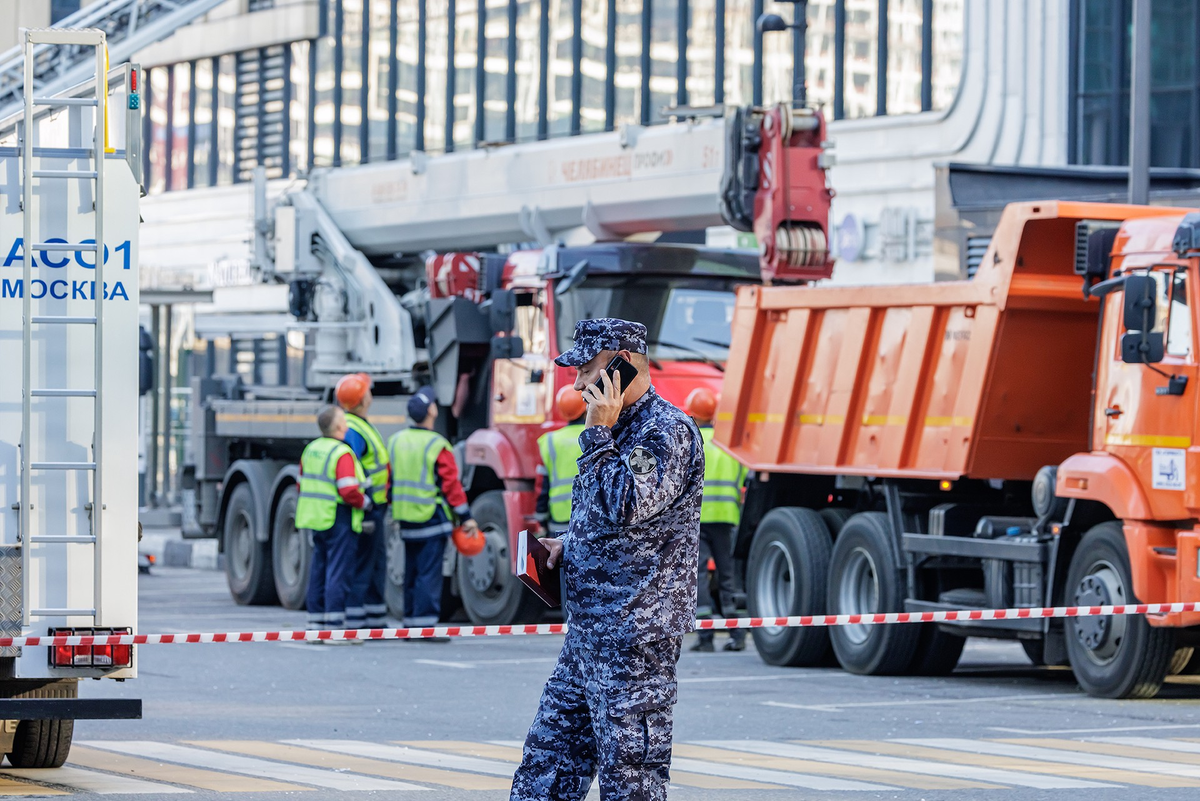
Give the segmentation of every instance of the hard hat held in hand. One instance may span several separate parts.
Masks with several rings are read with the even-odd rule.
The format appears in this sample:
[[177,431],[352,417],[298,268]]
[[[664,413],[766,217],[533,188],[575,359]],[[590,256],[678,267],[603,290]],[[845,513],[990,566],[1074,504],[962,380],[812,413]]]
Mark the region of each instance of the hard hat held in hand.
[[686,399],[686,410],[694,419],[705,421],[711,421],[715,416],[718,403],[718,396],[711,390],[705,387],[700,387],[693,390]]
[[485,536],[482,531],[476,528],[469,531],[460,526],[453,528],[452,539],[456,548],[463,556],[470,557],[476,556],[483,551],[486,544]]
[[371,384],[370,376],[365,373],[356,373],[343,376],[336,384],[335,393],[338,404],[345,409],[351,409],[359,405],[363,400],[370,388]]
[[568,421],[572,421],[584,414],[586,409],[586,405],[580,392],[569,386],[559,389],[556,398],[557,407],[561,416]]

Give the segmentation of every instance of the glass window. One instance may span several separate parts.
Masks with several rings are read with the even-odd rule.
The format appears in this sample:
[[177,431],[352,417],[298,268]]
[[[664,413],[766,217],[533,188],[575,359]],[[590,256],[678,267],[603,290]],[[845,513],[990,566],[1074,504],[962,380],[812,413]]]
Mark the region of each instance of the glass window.
[[[508,0],[487,0],[485,24],[484,87],[484,140],[492,142],[504,141],[507,107],[506,85],[508,68],[507,51],[508,27]],[[534,39],[536,48],[537,33],[535,28]],[[534,100],[536,116],[536,95]],[[522,44],[519,39],[518,48]]]
[[447,0],[427,0],[427,19],[425,43],[426,53],[426,71],[425,102],[426,110],[425,133],[425,147],[427,151],[438,152],[444,150],[447,113],[446,102],[448,14]]
[[[834,33],[835,29],[834,0],[810,0],[807,9],[807,33],[805,45],[805,81],[808,105],[832,107],[834,88]],[[793,94],[793,36],[789,31],[769,33],[763,37],[763,100],[768,104],[791,101]],[[738,43],[738,50],[727,56],[727,70],[742,70],[739,79],[746,83],[736,88],[740,103],[750,103],[752,99],[753,41],[753,23],[743,29],[740,20],[727,33],[727,54],[732,42]],[[777,14],[790,24],[794,19],[794,3],[767,3],[765,12]],[[731,57],[739,58],[743,63],[731,62]],[[735,102],[727,95],[726,102]]]
[[453,139],[456,147],[469,147],[474,143],[476,104],[475,100],[477,33],[477,8],[472,0],[459,0],[456,9],[454,35],[454,64],[455,68],[454,87],[454,120]]
[[703,106],[712,105],[715,101],[715,59],[716,31],[715,0],[690,0],[689,15],[688,50],[687,54],[688,66],[687,90],[689,103],[694,106]]
[[582,48],[581,73],[582,79],[581,128],[583,132],[603,131],[605,123],[605,99],[607,32],[607,10],[608,0],[582,0]]
[[571,79],[573,68],[571,50],[573,29],[571,7],[571,0],[544,0],[550,3],[549,32],[549,48],[550,62],[548,72],[548,119],[550,136],[567,135],[570,131],[570,120],[572,108],[571,95]]
[[516,85],[516,132],[518,141],[532,141],[537,139],[539,75],[541,60],[539,40],[540,34],[540,0],[518,0]]
[[952,104],[958,92],[963,68],[964,38],[964,0],[936,0],[933,14],[932,91],[932,107],[936,110],[946,109]]
[[370,23],[368,67],[368,87],[366,117],[368,128],[368,148],[367,161],[378,161],[386,159],[387,151],[388,105],[388,87],[391,65],[390,24],[390,0],[370,0]]
[[342,89],[340,158],[342,164],[349,165],[360,163],[365,155],[361,152],[360,133],[363,122],[362,96],[363,80],[362,64],[364,29],[364,0],[342,0],[343,28],[343,56],[341,74],[341,85]]
[[640,123],[641,89],[641,0],[614,0],[617,4],[616,69],[615,82],[615,126]]
[[174,81],[172,105],[170,164],[168,180],[168,187],[175,190],[188,188],[188,124],[190,112],[191,76],[191,67],[187,62],[172,66]]
[[[285,46],[278,45],[259,50],[259,86],[262,93],[261,116],[257,121],[258,130],[261,141],[257,150],[261,153],[261,166],[266,167],[266,177],[271,178],[283,177],[285,165],[285,141],[290,135],[290,120],[287,113],[286,80],[284,69],[289,60],[290,52]],[[245,174],[243,180],[251,180],[252,174]],[[256,152],[254,163],[258,164],[258,156]]]
[[[333,103],[336,79],[334,67],[334,36],[324,36],[316,40],[316,72],[312,79],[315,98],[312,123],[314,127],[312,162],[314,166],[332,166],[334,154],[333,129],[335,111]],[[331,33],[334,29],[333,18],[336,3],[329,3],[329,18],[327,22],[327,28]]]
[[887,93],[887,114],[917,113],[921,110],[922,56],[922,0],[889,0],[887,18],[888,34]]
[[677,29],[678,0],[646,0],[652,3],[651,60],[650,91],[651,95],[650,110],[650,121],[660,121],[664,119],[661,113],[662,107],[676,105],[678,83],[676,70],[679,57]]
[[401,0],[398,7],[399,20],[397,52],[398,66],[397,91],[397,147],[399,156],[411,152],[415,145],[416,135],[417,80],[418,46],[419,33],[417,0]]
[[[790,101],[792,97],[792,49],[792,31],[767,33],[763,37],[763,102],[768,105]],[[795,5],[780,3],[765,3],[765,12],[777,14],[790,24],[793,19]]]
[[524,349],[527,354],[548,354],[548,340],[549,336],[545,306],[546,292],[540,291],[518,294],[515,312],[515,332],[522,340]]
[[234,55],[225,55],[220,57],[217,79],[218,92],[217,129],[218,184],[223,185],[234,183],[235,178],[236,153],[235,140],[237,85],[236,60]]
[[292,43],[290,64],[291,82],[291,93],[288,99],[289,111],[288,115],[289,135],[289,176],[309,169],[308,158],[308,118],[310,94],[309,71],[309,61],[310,43],[306,41]]
[[147,185],[147,194],[155,194],[163,191],[166,187],[167,163],[167,126],[169,91],[169,78],[166,67],[158,67],[150,70],[150,140],[147,145],[148,149],[150,169]]
[[749,105],[753,100],[754,39],[755,35],[754,0],[727,0],[725,19],[725,103],[732,105]]
[[210,185],[210,171],[214,156],[212,152],[213,144],[213,63],[211,59],[201,59],[195,63],[194,82],[195,102],[193,156],[193,187],[205,187]]
[[1170,355],[1188,358],[1192,352],[1192,319],[1189,311],[1186,290],[1186,271],[1175,271],[1172,289],[1169,321],[1166,346],[1166,352]]
[[846,118],[857,118],[873,116],[877,113],[878,21],[878,4],[876,0],[846,0],[845,58],[844,73],[844,109]]

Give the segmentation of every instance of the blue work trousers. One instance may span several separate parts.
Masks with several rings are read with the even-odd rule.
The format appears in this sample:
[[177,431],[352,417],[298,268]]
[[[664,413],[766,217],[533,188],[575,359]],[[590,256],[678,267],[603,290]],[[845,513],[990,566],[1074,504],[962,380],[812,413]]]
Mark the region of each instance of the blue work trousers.
[[333,526],[326,530],[312,532],[312,558],[306,603],[309,629],[339,629],[345,626],[347,599],[352,590],[359,535],[353,531],[351,523],[351,507],[339,503]]
[[387,505],[377,505],[364,516],[364,522],[371,521],[375,523],[374,532],[362,534],[358,539],[354,584],[346,608],[346,624],[348,628],[381,628],[385,626],[387,610],[385,599],[385,592],[387,576],[387,526],[391,523]]
[[433,626],[438,622],[443,581],[442,568],[447,538],[444,534],[416,539],[405,539],[404,627],[422,627]]

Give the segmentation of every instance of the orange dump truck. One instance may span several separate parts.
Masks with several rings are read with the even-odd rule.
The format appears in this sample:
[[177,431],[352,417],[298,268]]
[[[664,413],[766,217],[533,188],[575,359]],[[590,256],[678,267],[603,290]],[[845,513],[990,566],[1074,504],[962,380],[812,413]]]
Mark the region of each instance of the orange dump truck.
[[[714,438],[752,471],[736,553],[746,564],[747,607],[753,616],[1200,601],[1200,461],[1196,340],[1200,254],[1200,215],[1185,209],[1042,201],[1007,206],[974,279],[921,285],[853,287],[802,286],[742,287]],[[771,664],[819,665],[830,647],[845,670],[865,674],[949,672],[955,666],[967,636],[1016,639],[1037,664],[1070,664],[1082,688],[1103,697],[1151,697],[1169,673],[1197,669],[1200,651],[1200,612],[1158,616],[754,630],[757,651]]]

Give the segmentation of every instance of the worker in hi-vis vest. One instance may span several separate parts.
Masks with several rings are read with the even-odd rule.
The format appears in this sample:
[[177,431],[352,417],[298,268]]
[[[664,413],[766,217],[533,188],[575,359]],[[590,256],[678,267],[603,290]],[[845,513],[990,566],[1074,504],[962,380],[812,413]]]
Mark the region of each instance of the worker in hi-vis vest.
[[426,385],[409,399],[407,406],[410,427],[393,434],[387,443],[392,473],[392,516],[399,524],[405,548],[404,609],[403,626],[420,627],[435,625],[439,620],[442,585],[442,567],[446,544],[456,518],[465,529],[477,531],[460,478],[450,442],[432,429],[439,413],[433,388]]
[[537,471],[542,480],[535,510],[538,520],[546,530],[553,532],[567,529],[570,517],[574,479],[578,474],[577,460],[583,455],[578,436],[583,432],[586,407],[582,394],[569,385],[559,390],[556,397],[556,404],[561,417],[569,421],[568,425],[542,435],[537,442],[542,461]]
[[346,609],[346,628],[383,628],[386,624],[387,537],[386,518],[390,482],[389,459],[385,442],[375,427],[366,419],[373,400],[370,376],[364,373],[344,375],[337,383],[335,393],[338,404],[345,410],[348,427],[344,441],[359,460],[365,473],[373,506],[365,518],[373,522],[372,530],[359,538],[354,581]]
[[[307,445],[301,457],[299,495],[295,515],[295,528],[312,532],[312,557],[307,598],[308,624],[310,629],[339,629],[345,627],[346,604],[354,577],[359,534],[363,531],[364,512],[371,509],[372,501],[363,491],[368,485],[361,464],[344,441],[348,426],[343,410],[336,406],[328,406],[319,413],[317,420],[322,436]],[[362,642],[347,640],[329,640],[328,642]]]
[[[738,461],[714,445],[712,423],[717,405],[716,395],[708,388],[697,388],[690,393],[686,402],[687,410],[700,428],[704,444],[705,468],[700,523],[697,618],[711,618],[715,611],[726,617],[736,616],[735,599],[736,588],[733,567],[733,547],[736,528],[740,520],[741,490],[747,478],[747,471]],[[723,648],[728,651],[744,651],[746,634],[742,629],[730,629],[730,640]],[[714,631],[700,630],[693,651],[714,651]],[[718,590],[716,599],[719,609],[714,610],[714,600],[709,582],[708,565],[710,558],[714,562]]]

